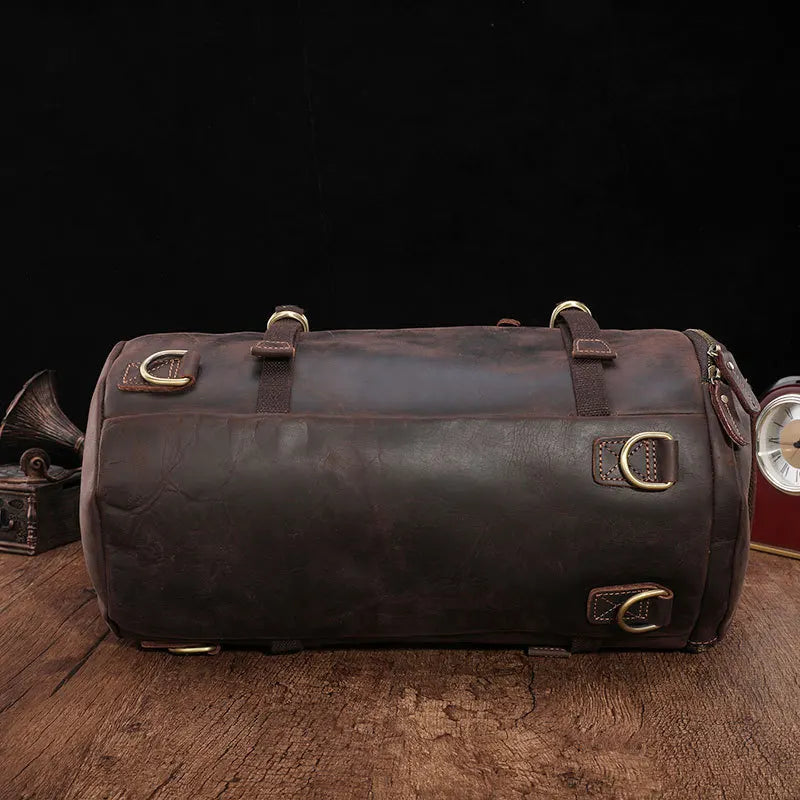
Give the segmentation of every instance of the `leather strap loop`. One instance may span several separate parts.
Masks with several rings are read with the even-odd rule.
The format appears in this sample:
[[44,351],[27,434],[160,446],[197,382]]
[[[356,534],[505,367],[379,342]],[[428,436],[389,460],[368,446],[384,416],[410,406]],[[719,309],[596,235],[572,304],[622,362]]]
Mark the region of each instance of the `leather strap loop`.
[[[163,393],[175,393],[187,391],[193,387],[197,380],[200,367],[200,350],[167,350],[153,354],[141,362],[128,362],[123,371],[117,384],[118,390],[126,392]],[[146,362],[145,374],[150,376],[150,381],[144,378],[141,371],[141,364]]]
[[[286,413],[290,412],[293,368],[293,360],[295,353],[295,339],[300,332],[307,329],[302,320],[305,319],[303,309],[296,306],[277,306],[265,333],[263,339],[251,347],[251,355],[263,360],[256,407],[257,413]],[[290,312],[282,317],[279,312]]]
[[629,607],[624,616],[624,622],[631,626],[653,626],[658,629],[670,624],[674,596],[671,590],[656,583],[645,582],[632,584],[605,586],[591,589],[587,602],[587,620],[592,625],[611,625],[617,623],[617,616],[620,608],[627,600],[644,592],[657,589],[663,591],[661,595],[648,598]]
[[569,308],[560,312],[558,320],[568,357],[571,373],[577,413],[580,416],[606,416],[611,413],[606,391],[602,362],[616,358],[616,353],[603,338],[598,324],[590,314],[577,308]]
[[[649,484],[675,483],[678,479],[679,442],[672,438],[644,438],[633,447],[628,458],[628,468],[642,483]],[[592,472],[594,481],[600,485],[613,487],[636,488],[624,475],[620,467],[620,457],[623,447],[631,437],[627,436],[610,436],[596,439],[593,444]]]

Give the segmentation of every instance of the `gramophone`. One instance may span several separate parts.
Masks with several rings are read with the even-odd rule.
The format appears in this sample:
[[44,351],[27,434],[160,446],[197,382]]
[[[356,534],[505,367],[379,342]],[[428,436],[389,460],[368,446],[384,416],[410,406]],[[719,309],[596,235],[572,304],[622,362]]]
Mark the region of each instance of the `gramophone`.
[[83,447],[84,435],[66,416],[57,403],[53,371],[42,370],[29,379],[11,402],[0,426],[0,552],[33,555],[79,538],[78,508],[80,480],[80,463]]

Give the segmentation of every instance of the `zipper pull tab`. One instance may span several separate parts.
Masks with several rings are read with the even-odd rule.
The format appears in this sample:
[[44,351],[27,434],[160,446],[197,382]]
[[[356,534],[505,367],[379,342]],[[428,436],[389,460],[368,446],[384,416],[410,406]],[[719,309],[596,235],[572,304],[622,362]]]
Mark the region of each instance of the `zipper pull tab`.
[[718,343],[709,347],[708,351],[709,359],[709,381],[713,384],[722,380],[730,387],[746,412],[752,417],[756,416],[760,411],[760,404],[748,383],[737,366],[731,353],[722,348]]
[[709,358],[708,363],[708,379],[711,384],[714,384],[720,380],[722,376],[718,363],[721,352],[721,348],[719,344],[711,344],[707,350],[707,354]]

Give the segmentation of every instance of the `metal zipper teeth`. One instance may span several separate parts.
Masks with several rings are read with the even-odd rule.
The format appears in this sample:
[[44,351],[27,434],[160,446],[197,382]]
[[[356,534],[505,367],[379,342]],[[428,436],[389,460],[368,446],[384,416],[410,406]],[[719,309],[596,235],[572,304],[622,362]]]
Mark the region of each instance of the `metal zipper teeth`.
[[708,343],[707,356],[707,379],[709,383],[714,384],[721,378],[721,374],[716,362],[721,350],[719,343],[715,340],[707,333],[700,329],[687,329],[702,337]]

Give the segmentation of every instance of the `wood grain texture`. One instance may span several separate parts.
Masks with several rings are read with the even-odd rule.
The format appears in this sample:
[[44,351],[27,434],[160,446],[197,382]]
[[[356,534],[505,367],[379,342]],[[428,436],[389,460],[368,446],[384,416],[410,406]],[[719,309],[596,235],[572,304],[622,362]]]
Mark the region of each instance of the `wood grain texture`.
[[476,800],[486,798],[612,798],[616,800],[671,798],[794,800],[800,797],[800,678],[800,562],[756,553],[752,558],[742,603],[728,638],[707,654],[657,653],[588,654],[565,659],[533,659],[511,650],[336,650],[270,657],[254,651],[225,652],[215,658],[146,653],[114,639],[99,618],[77,543],[36,557],[0,556],[0,799],[127,800],[305,798]]

